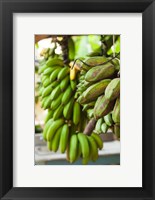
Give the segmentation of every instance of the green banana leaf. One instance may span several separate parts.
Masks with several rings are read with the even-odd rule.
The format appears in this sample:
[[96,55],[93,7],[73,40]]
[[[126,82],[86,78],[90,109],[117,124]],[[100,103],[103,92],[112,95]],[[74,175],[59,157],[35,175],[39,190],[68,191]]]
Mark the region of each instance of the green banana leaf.
[[101,50],[101,36],[99,35],[89,35],[88,37],[88,41],[90,45],[93,52],[97,51],[95,50],[99,51],[100,48]]
[[74,60],[75,54],[75,47],[74,40],[71,38],[69,38],[68,43],[69,54],[69,58],[70,60]]

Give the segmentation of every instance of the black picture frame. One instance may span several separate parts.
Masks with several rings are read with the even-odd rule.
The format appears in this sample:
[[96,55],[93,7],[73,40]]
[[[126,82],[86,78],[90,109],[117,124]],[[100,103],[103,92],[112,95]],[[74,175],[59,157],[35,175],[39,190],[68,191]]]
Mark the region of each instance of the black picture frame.
[[[122,199],[147,199],[151,200],[155,199],[155,143],[154,132],[155,128],[153,123],[155,119],[154,115],[155,111],[155,65],[155,50],[154,52],[155,44],[155,4],[154,0],[88,0],[83,1],[77,0],[74,1],[68,0],[5,0],[0,0],[0,195],[1,199],[9,199],[13,200],[18,199],[31,199],[35,200],[40,199],[40,200],[47,199],[66,199],[70,198],[75,199],[83,199],[87,198],[96,199],[115,200]],[[142,110],[143,110],[142,128],[143,140],[143,188],[91,188],[41,188],[17,188],[13,187],[13,13],[53,13],[62,12],[64,13],[69,12],[99,13],[142,13],[142,33],[143,37],[142,41],[143,51],[142,55],[143,59],[142,69],[143,73],[143,94],[142,98],[143,104]]]

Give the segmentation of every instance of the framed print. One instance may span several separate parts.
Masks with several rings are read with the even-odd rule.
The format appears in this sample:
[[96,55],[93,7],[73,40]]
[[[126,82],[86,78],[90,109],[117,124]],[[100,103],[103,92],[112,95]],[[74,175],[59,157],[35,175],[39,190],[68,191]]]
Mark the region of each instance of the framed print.
[[153,0],[129,1],[78,1],[72,2],[68,1],[38,0],[29,1],[25,0],[15,1],[0,1],[1,11],[0,23],[1,27],[1,65],[0,69],[1,81],[0,87],[1,125],[1,161],[0,167],[1,187],[0,194],[1,199],[64,199],[68,198],[79,199],[89,198],[98,199],[154,199],[154,135],[154,81],[154,19],[155,5]]

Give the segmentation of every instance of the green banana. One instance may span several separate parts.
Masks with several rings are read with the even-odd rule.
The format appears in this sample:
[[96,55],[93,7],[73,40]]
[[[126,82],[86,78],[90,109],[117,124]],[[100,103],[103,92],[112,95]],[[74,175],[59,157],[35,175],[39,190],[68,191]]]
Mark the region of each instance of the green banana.
[[53,122],[50,126],[47,132],[47,136],[46,137],[47,141],[51,141],[53,137],[55,134],[55,133],[59,127],[60,128],[64,123],[64,119],[59,119],[55,121],[53,121]]
[[50,84],[48,87],[47,85],[46,89],[45,87],[42,93],[42,97],[44,97],[48,95],[52,92],[52,88]]
[[113,125],[112,114],[110,113],[108,114],[105,116],[104,115],[104,119],[105,123],[109,126],[112,126]]
[[46,64],[48,67],[57,66],[63,66],[63,61],[57,58],[53,58],[49,60],[46,62]]
[[60,149],[61,153],[64,153],[66,150],[68,142],[69,136],[69,128],[67,124],[64,124],[62,128],[60,140]]
[[54,69],[50,67],[49,67],[45,69],[43,74],[48,76],[49,75],[53,72]]
[[48,110],[48,112],[45,118],[44,122],[45,124],[49,121],[48,120],[52,118],[53,114],[53,110]]
[[41,103],[41,108],[44,108],[44,104],[46,100],[48,97],[49,96],[46,96],[42,98]]
[[117,98],[114,108],[112,112],[112,118],[115,123],[120,123],[120,98]]
[[81,158],[82,149],[81,151],[81,146],[79,142],[78,140],[78,149],[76,161],[80,156]]
[[52,151],[52,141],[47,141],[47,147],[49,151]]
[[106,63],[108,64],[97,66],[92,68],[87,72],[85,76],[85,80],[89,82],[93,82],[103,80],[103,79],[108,78],[114,74],[115,70],[115,68],[113,64],[109,63]]
[[75,134],[71,136],[70,143],[69,158],[71,163],[72,163],[76,160],[78,151],[78,139],[76,134]]
[[60,82],[60,87],[63,92],[67,87],[69,83],[70,79],[68,75]]
[[101,126],[103,122],[103,118],[102,118],[98,119],[98,120],[95,127],[95,132],[100,133],[101,131]]
[[73,91],[77,89],[76,88],[77,83],[76,79],[74,80],[70,80],[70,84]]
[[119,96],[120,92],[120,78],[116,78],[114,79],[110,82],[105,90],[105,95],[106,99],[110,100],[110,101],[115,99]]
[[98,98],[95,104],[94,111],[94,116],[97,120],[98,119],[108,114],[112,110],[114,105],[114,101],[109,101],[108,98],[107,100],[103,94],[102,96],[98,97]]
[[38,73],[40,74],[44,72],[47,67],[48,69],[48,67],[45,63],[44,65],[40,67]]
[[88,141],[87,136],[82,133],[78,133],[78,138],[81,148],[83,158],[88,158],[89,156],[89,145]]
[[55,120],[56,120],[61,117],[62,117],[63,111],[63,106],[61,105],[54,111],[53,118]]
[[63,95],[63,93],[61,93],[58,97],[53,100],[51,104],[51,109],[54,110],[59,107],[57,106],[60,106],[62,97]]
[[103,142],[99,135],[95,133],[92,133],[91,135],[94,139],[97,145],[100,150],[103,148]]
[[73,123],[76,125],[79,123],[80,119],[81,110],[80,105],[77,101],[74,102],[73,111]]
[[46,75],[42,75],[41,78],[41,80],[42,84],[45,80],[49,78],[50,77]]
[[62,130],[62,127],[60,127],[56,132],[53,138],[52,143],[52,147],[51,147],[54,152],[56,152],[58,150],[59,146],[60,138]]
[[47,136],[47,132],[50,126],[53,122],[53,119],[50,119],[50,121],[49,119],[45,125],[43,132],[43,138],[46,142],[47,141],[46,136]]
[[94,107],[96,101],[93,101],[87,104],[84,104],[83,107],[82,111],[88,110],[90,108]]
[[44,108],[45,106],[44,107],[45,102],[47,102],[49,98],[49,96],[44,96],[46,97],[42,97],[41,102],[41,107]]
[[59,85],[55,88],[54,89],[51,94],[50,96],[51,100],[53,100],[57,98],[59,98],[57,97],[61,94],[61,90]]
[[45,88],[41,86],[39,89],[38,94],[38,96],[42,96],[42,93],[44,89]]
[[93,162],[94,161],[95,162],[97,160],[98,156],[98,148],[94,138],[91,136],[87,136],[89,144],[90,154],[90,156]]
[[45,79],[43,82],[42,82],[44,87],[47,87],[51,82],[50,83],[50,78]]
[[70,71],[68,66],[66,66],[62,68],[59,72],[57,78],[59,81],[63,79],[65,76],[69,74],[69,70]]
[[91,67],[94,67],[103,63],[107,61],[107,58],[104,56],[93,56],[95,57],[88,58],[83,62],[88,63],[86,64],[90,65],[90,67],[86,65],[83,63],[81,66],[81,68],[87,70],[91,69]]
[[62,68],[61,67],[57,67],[52,73],[50,76],[50,81],[52,82],[56,80],[59,73]]
[[79,102],[83,104],[84,103],[88,103],[94,100],[99,96],[104,93],[105,90],[108,85],[111,81],[111,79],[106,79],[104,80],[103,80],[99,82],[94,84],[89,87],[88,88],[83,94],[83,97],[81,101]]
[[44,110],[45,109],[50,108],[51,103],[52,101],[50,97],[51,96],[48,96],[43,105]]
[[62,99],[62,104],[64,105],[68,103],[73,93],[73,92],[70,85],[69,85],[65,92],[64,93]]
[[108,126],[106,123],[104,123],[101,125],[101,129],[102,133],[107,133],[109,127]]
[[[84,95],[83,94],[81,95],[79,96],[77,100],[77,103],[78,101],[81,105],[83,101],[85,101]],[[81,92],[79,93],[81,94]],[[77,94],[77,93],[76,92],[76,94]]]
[[64,118],[69,119],[72,117],[72,113],[74,101],[74,97],[72,98],[71,99],[65,106],[63,110],[63,114]]

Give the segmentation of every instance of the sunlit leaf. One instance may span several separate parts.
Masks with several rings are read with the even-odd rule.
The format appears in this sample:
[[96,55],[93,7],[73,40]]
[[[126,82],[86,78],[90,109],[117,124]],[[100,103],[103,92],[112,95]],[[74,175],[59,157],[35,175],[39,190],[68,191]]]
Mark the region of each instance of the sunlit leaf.
[[99,35],[89,35],[88,38],[88,40],[90,44],[93,51],[95,51],[99,49],[100,47],[101,49],[101,43],[100,39],[101,41],[101,36]]
[[76,36],[74,37],[75,45],[75,58],[83,57],[85,56],[91,51],[90,46],[88,42],[88,36]]

